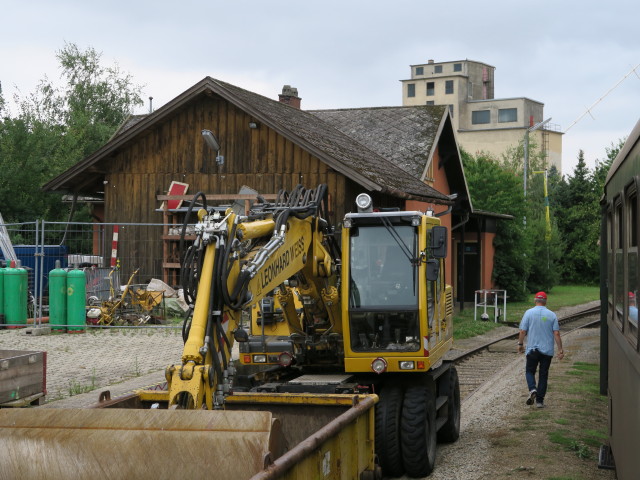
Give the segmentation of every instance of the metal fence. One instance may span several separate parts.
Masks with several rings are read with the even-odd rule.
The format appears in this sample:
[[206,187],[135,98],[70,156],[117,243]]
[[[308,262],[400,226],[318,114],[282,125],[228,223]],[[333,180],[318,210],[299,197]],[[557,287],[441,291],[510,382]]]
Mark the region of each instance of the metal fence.
[[98,305],[117,296],[128,282],[133,287],[143,288],[153,279],[161,280],[176,289],[180,288],[177,266],[179,262],[178,242],[175,235],[168,235],[164,224],[127,224],[71,222],[49,222],[40,220],[35,222],[0,224],[0,258],[8,264],[10,260],[17,259],[28,274],[29,306],[29,316],[32,322],[38,324],[48,314],[49,298],[49,272],[58,265],[64,269],[82,268],[86,275],[86,305]]

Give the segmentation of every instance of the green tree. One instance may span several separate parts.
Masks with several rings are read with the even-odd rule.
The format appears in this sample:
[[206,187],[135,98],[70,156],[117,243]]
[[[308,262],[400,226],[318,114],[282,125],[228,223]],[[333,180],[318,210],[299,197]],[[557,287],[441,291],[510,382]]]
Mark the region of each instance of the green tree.
[[595,192],[604,193],[604,184],[609,170],[613,162],[626,141],[626,137],[618,140],[617,143],[611,143],[610,147],[605,147],[605,151],[607,155],[605,159],[601,160],[596,160],[596,163],[593,175],[594,185]]
[[505,165],[485,153],[474,157],[463,151],[462,155],[466,178],[474,206],[480,209],[514,216],[514,220],[498,220],[496,235],[494,242],[495,251],[493,276],[496,283],[500,288],[507,290],[511,299],[515,301],[524,299],[526,294],[524,283],[529,274],[530,258],[527,254],[526,239],[524,234],[523,219],[525,212],[525,205],[522,178],[522,173],[511,166]]
[[[494,279],[497,285],[507,290],[511,299],[516,301],[524,300],[529,292],[540,290],[549,290],[558,283],[560,276],[559,259],[562,255],[563,242],[555,220],[555,210],[551,207],[549,225],[546,220],[546,201],[544,194],[544,168],[546,157],[532,140],[529,146],[529,163],[526,199],[524,193],[524,149],[522,144],[508,150],[499,161],[486,154],[473,157],[463,152],[464,168],[474,206],[481,209],[513,215],[514,220],[499,220],[494,245],[496,249],[494,260]],[[553,196],[553,187],[562,179],[554,167],[548,173],[549,196]]]
[[142,104],[141,87],[133,84],[131,76],[120,71],[119,66],[107,67],[101,66],[101,54],[92,48],[82,51],[74,44],[68,44],[55,55],[60,63],[62,86],[57,87],[45,77],[38,85],[35,91],[23,98],[17,95],[18,113],[12,117],[0,103],[0,201],[6,221],[29,221],[39,218],[58,220],[64,218],[67,208],[63,207],[60,194],[43,194],[40,189],[44,183],[101,147],[136,107]]
[[580,150],[578,156],[578,162],[573,171],[573,175],[568,178],[560,207],[563,213],[559,218],[559,226],[566,244],[566,248],[562,260],[562,277],[564,283],[593,284],[598,282],[599,256],[598,242],[600,217],[599,212],[599,192],[597,186],[597,182],[587,166],[584,157],[584,152]]
[[564,243],[560,235],[559,230],[552,217],[550,238],[548,238],[546,220],[544,216],[538,215],[537,216],[531,215],[528,221],[526,234],[528,249],[531,256],[529,274],[527,281],[527,289],[530,293],[542,290],[549,291],[556,285],[560,283],[561,273],[559,266],[560,259],[562,259]]
[[12,222],[31,221],[37,218],[48,217],[52,212],[61,211],[60,194],[43,194],[40,189],[40,185],[50,176],[48,172],[48,159],[54,155],[53,151],[59,141],[58,136],[40,123],[30,123],[19,117],[14,118],[4,117],[0,123],[0,202],[3,216],[6,222]]
[[3,94],[2,88],[2,84],[0,81],[0,121],[1,123],[3,116],[4,118],[5,100]]

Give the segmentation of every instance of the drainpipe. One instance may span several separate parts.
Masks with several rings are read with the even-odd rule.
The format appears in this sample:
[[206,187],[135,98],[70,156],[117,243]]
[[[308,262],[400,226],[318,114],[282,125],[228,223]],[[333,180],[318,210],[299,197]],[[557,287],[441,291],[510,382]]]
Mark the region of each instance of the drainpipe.
[[452,232],[458,228],[462,228],[462,232],[461,249],[459,271],[457,276],[458,280],[458,295],[460,306],[460,311],[464,311],[464,296],[465,292],[464,287],[464,281],[465,277],[464,272],[464,255],[465,241],[466,229],[465,227],[470,218],[470,215],[468,211],[466,211],[462,221],[456,225],[451,228]]

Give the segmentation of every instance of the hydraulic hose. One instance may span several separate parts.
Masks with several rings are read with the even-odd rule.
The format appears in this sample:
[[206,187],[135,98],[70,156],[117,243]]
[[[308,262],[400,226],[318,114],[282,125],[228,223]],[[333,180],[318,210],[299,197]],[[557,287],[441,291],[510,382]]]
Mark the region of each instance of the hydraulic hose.
[[[216,341],[213,341],[217,335],[215,324],[218,323],[213,319],[214,312],[219,311],[218,304],[220,299],[218,294],[219,290],[218,285],[220,252],[222,248],[219,241],[216,247],[216,251],[214,268],[209,299],[209,304],[205,336],[208,340],[208,346],[212,359],[217,378],[221,380],[223,375],[223,371],[220,362],[216,348]],[[224,352],[221,352],[223,357],[224,359]]]
[[[223,270],[222,252],[226,250],[226,246],[224,243],[218,248],[218,252],[216,256],[217,261],[214,267],[214,275],[213,284],[215,287],[214,293],[215,299],[212,293],[212,298],[214,301],[212,305],[216,312],[220,312],[215,315],[213,328],[215,341],[213,345],[219,349],[222,360],[222,366],[223,370],[227,369],[228,362],[224,348],[220,339],[223,337],[228,343],[228,340],[224,334],[221,321],[223,308],[224,308],[224,300],[222,297],[222,285],[225,281],[221,274]],[[227,347],[230,351],[230,344],[227,343]],[[219,377],[221,381],[222,376]]]
[[192,199],[188,207],[183,223],[180,236],[179,249],[179,254],[182,259],[181,266],[180,281],[183,287],[185,300],[191,306],[195,301],[196,292],[202,265],[203,258],[203,244],[198,245],[197,241],[184,252],[184,246],[186,231],[194,207],[198,198],[201,198],[203,207],[206,211],[207,207],[206,197],[203,192],[197,192]]

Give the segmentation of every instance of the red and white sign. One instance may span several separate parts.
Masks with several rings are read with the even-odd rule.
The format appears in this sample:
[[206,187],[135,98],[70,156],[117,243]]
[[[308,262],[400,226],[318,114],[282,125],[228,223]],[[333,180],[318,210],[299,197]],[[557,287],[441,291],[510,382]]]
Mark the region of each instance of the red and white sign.
[[[172,181],[169,188],[168,195],[185,195],[187,191],[189,186],[188,184],[176,181]],[[167,203],[167,209],[171,210],[179,208],[182,204],[182,200],[169,200]],[[160,208],[164,210],[164,201]]]

